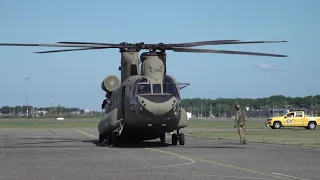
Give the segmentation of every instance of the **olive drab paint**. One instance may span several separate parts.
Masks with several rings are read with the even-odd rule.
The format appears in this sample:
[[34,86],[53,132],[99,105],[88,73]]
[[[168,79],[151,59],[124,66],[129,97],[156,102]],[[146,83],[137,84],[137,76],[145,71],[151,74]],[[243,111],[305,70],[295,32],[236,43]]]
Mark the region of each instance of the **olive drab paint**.
[[[167,74],[167,68],[166,64],[167,58],[166,51],[197,53],[208,53],[231,54],[279,57],[289,57],[285,55],[251,52],[233,51],[202,49],[196,49],[191,47],[210,45],[244,44],[261,43],[279,43],[288,41],[251,41],[229,40],[214,40],[212,41],[205,41],[169,44],[160,43],[156,44],[147,44],[143,42],[135,43],[131,43],[123,42],[118,44],[106,43],[76,42],[60,42],[53,44],[29,44],[7,43],[0,43],[0,46],[26,46],[49,47],[56,47],[75,48],[69,49],[45,51],[35,52],[40,54],[49,53],[66,52],[75,51],[101,49],[116,48],[120,50],[120,67],[121,75],[120,79],[114,75],[110,75],[105,78],[101,84],[101,89],[106,92],[105,96],[110,103],[107,109],[105,115],[98,124],[99,138],[100,144],[106,139],[108,144],[117,145],[121,142],[136,140],[147,140],[159,138],[161,142],[166,142],[165,133],[171,133],[171,145],[177,145],[178,141],[180,145],[185,145],[185,138],[183,133],[180,133],[180,129],[187,127],[188,121],[187,113],[181,105],[180,90],[189,85],[188,83],[180,84],[174,77]],[[144,49],[149,52],[143,52],[139,59],[139,52]],[[182,62],[182,66],[186,62]]]

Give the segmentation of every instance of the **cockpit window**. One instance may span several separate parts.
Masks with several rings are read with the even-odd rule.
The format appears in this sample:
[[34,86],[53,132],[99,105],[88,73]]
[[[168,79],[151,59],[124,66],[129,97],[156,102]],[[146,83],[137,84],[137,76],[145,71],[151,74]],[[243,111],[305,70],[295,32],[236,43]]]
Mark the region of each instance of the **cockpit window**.
[[175,96],[179,94],[178,93],[176,87],[174,83],[164,83],[163,91],[164,93],[168,93]]
[[151,92],[151,88],[150,84],[138,84],[138,87],[137,94],[150,94]]
[[153,93],[161,93],[161,84],[153,84]]

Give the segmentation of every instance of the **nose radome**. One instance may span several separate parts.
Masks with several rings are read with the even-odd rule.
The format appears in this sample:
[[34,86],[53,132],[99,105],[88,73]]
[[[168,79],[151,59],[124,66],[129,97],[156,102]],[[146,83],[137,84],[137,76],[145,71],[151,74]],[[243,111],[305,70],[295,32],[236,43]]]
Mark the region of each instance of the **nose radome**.
[[160,116],[164,115],[171,110],[176,105],[177,101],[177,99],[173,96],[155,95],[151,95],[149,96],[138,96],[138,100],[141,106],[144,107],[144,108],[155,116]]

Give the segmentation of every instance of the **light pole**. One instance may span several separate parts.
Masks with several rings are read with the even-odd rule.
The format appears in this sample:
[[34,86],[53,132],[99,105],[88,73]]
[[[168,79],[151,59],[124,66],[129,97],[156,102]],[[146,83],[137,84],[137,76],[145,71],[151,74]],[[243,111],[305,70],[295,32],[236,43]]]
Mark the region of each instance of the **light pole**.
[[27,115],[27,119],[29,117],[28,114],[29,116],[28,111],[29,113],[28,108],[28,80],[31,78],[27,77],[25,78],[26,82],[26,86],[27,100],[27,105],[26,109]]

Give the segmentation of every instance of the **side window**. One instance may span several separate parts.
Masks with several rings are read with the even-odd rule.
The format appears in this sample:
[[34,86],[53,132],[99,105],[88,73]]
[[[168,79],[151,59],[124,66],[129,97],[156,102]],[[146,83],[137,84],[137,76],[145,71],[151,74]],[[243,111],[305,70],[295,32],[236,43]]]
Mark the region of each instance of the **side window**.
[[302,117],[302,112],[296,112],[296,117]]
[[294,117],[294,113],[288,113],[287,116],[287,118],[291,118]]
[[167,83],[164,83],[164,88],[163,89],[164,93],[168,93],[175,96],[179,94],[178,93],[174,83],[169,83],[171,82]]

